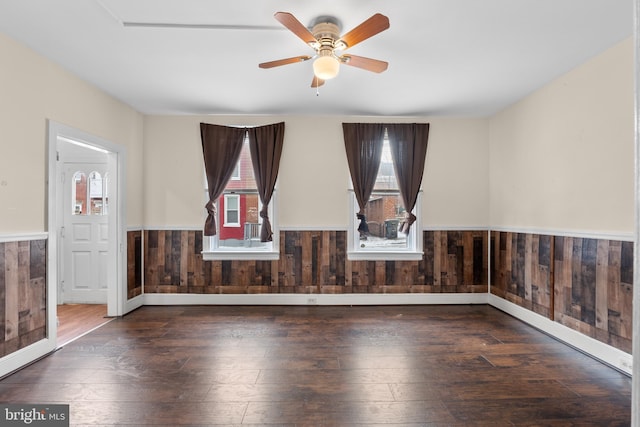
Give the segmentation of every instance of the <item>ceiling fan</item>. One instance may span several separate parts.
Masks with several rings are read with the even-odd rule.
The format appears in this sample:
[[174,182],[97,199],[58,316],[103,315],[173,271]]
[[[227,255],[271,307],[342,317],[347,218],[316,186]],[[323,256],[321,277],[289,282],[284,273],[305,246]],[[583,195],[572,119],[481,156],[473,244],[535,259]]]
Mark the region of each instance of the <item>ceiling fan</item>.
[[323,85],[325,81],[337,76],[341,64],[349,65],[373,72],[380,73],[386,70],[388,66],[387,62],[375,59],[343,53],[341,52],[389,28],[389,19],[385,16],[378,13],[372,16],[344,35],[340,36],[340,21],[333,16],[322,16],[314,20],[311,31],[290,13],[286,12],[277,12],[274,16],[280,23],[301,39],[317,53],[313,56],[304,55],[267,62],[258,64],[260,68],[266,69],[294,63],[301,62],[316,58],[313,63],[314,75],[311,86],[316,88]]

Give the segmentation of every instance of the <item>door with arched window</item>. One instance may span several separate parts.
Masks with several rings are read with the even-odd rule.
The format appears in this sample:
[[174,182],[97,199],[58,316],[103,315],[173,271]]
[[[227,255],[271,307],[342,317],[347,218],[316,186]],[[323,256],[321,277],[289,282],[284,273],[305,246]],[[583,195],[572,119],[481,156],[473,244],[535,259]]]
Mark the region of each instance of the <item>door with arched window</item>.
[[108,231],[109,195],[109,179],[106,163],[65,163],[64,182],[64,224],[61,234],[64,258],[62,277],[62,303],[95,303],[104,304],[107,300]]

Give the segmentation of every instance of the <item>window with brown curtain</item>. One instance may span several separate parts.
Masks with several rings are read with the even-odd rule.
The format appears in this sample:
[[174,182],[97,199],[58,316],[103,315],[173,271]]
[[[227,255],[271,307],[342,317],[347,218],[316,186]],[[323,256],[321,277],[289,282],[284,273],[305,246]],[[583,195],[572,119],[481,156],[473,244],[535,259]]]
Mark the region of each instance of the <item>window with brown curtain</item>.
[[217,232],[215,202],[222,193],[234,170],[239,158],[246,129],[202,123],[200,127],[206,178],[207,178],[209,200],[205,206],[208,214],[204,227],[204,236],[215,236]]
[[390,124],[386,126],[395,171],[399,189],[404,203],[405,217],[400,226],[400,232],[408,233],[411,225],[417,220],[412,211],[415,206],[422,183],[428,142],[429,124],[413,124]]
[[242,258],[261,259],[276,259],[278,248],[277,244],[271,244],[274,240],[274,232],[269,212],[274,200],[274,193],[279,167],[284,137],[284,122],[255,127],[239,127],[201,124],[201,130],[207,187],[208,201],[206,205],[208,215],[205,224],[205,236],[212,236],[203,241],[203,252],[206,259],[238,259]]
[[255,179],[262,206],[259,216],[263,219],[260,234],[260,242],[272,241],[273,232],[268,214],[268,206],[273,194],[279,170],[279,166],[283,143],[285,125],[283,121],[280,123],[257,127],[249,129],[249,139],[250,149]]
[[354,192],[359,208],[357,216],[360,221],[358,228],[362,239],[370,232],[366,221],[365,208],[375,184],[378,173],[381,157],[385,127],[381,124],[357,123],[343,123],[344,143]]
[[[399,254],[404,252],[414,258],[421,256],[421,239],[416,231],[412,229],[412,224],[419,220],[414,213],[420,206],[416,206],[419,199],[424,171],[428,139],[429,124],[408,123],[396,124],[372,123],[343,123],[345,149],[353,185],[354,213],[351,220],[354,224],[349,234],[350,257],[357,260],[360,256],[356,253],[370,254],[359,259],[389,259],[388,254]],[[406,255],[398,255],[398,259],[405,259]],[[355,220],[359,221],[356,229]]]

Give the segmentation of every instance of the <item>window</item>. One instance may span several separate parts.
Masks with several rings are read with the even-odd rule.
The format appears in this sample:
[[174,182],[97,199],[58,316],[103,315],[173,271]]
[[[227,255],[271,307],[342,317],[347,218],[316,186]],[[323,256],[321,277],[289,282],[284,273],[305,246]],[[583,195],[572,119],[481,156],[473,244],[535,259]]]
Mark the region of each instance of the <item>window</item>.
[[241,179],[240,168],[240,162],[238,162],[235,167],[231,177],[230,179],[233,180],[239,180]]
[[[279,244],[275,213],[276,195],[275,190],[269,205],[268,213],[273,231],[273,241],[267,242],[260,242],[260,230],[263,223],[259,213],[262,208],[254,175],[249,143],[248,135],[245,135],[243,145],[237,165],[221,196],[215,202],[218,228],[216,236],[204,236],[203,243],[203,256],[204,260],[219,259],[278,259]],[[205,200],[209,200],[206,173],[204,178],[205,188]]]
[[421,229],[419,222],[420,216],[418,212],[421,200],[420,194],[413,213],[418,218],[406,235],[399,230],[400,225],[404,218],[405,212],[397,181],[388,138],[385,132],[380,165],[373,190],[365,208],[365,215],[369,233],[358,232],[359,222],[356,214],[359,210],[358,204],[354,192],[350,190],[351,219],[349,229],[349,258],[354,260],[363,259],[422,259],[422,240],[417,238]]
[[346,155],[351,179],[350,227],[348,231],[348,259],[388,259],[409,260],[423,258],[420,220],[421,188],[425,167],[428,142],[429,123],[342,123]]
[[236,194],[224,194],[224,223],[223,227],[240,227],[240,195]]
[[89,187],[90,207],[90,211],[91,215],[101,215],[103,212],[104,203],[103,202],[103,181],[102,177],[99,173],[94,171],[90,173],[89,178]]
[[86,175],[82,172],[76,172],[73,177],[72,181],[72,185],[73,215],[87,215],[87,192],[86,188],[87,184]]
[[107,215],[108,211],[108,175],[103,178],[99,172],[93,171],[90,173],[88,179],[84,172],[78,171],[74,173],[71,183],[72,187],[72,205],[71,207],[73,215]]

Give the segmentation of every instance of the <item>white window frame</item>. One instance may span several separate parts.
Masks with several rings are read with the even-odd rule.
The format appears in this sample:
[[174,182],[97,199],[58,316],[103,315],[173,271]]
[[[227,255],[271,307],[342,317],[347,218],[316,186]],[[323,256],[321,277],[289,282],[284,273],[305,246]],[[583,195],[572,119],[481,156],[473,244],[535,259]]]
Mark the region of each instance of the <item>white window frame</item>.
[[[224,201],[224,227],[240,227],[241,198],[240,194],[234,193],[223,193]],[[230,199],[235,199],[237,208],[235,210],[237,213],[237,221],[233,222],[229,221],[228,214],[231,210],[228,203]]]
[[359,225],[359,221],[356,216],[359,211],[358,203],[352,188],[348,192],[350,211],[350,216],[349,227],[347,235],[347,243],[348,247],[347,256],[349,260],[421,260],[423,257],[423,244],[421,218],[422,190],[419,192],[415,208],[412,212],[416,217],[416,221],[412,225],[408,234],[406,248],[396,248],[398,249],[361,247],[360,234],[357,229]]
[[[203,260],[279,260],[280,256],[280,232],[278,222],[278,218],[277,205],[278,207],[277,184],[268,207],[268,213],[273,233],[273,241],[268,243],[265,247],[234,247],[220,246],[219,241],[219,235],[211,236],[203,236],[203,248],[202,252]],[[203,175],[204,189],[203,206],[209,201],[208,189],[208,184],[203,164]],[[215,201],[216,219],[216,224],[221,224],[220,211],[217,200]],[[208,215],[206,209],[203,209],[202,224]],[[262,210],[262,203],[259,198],[259,210]],[[233,193],[224,193],[222,197],[227,194]]]

